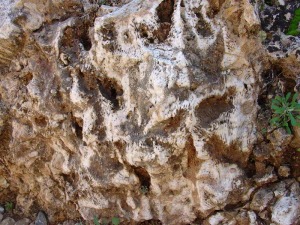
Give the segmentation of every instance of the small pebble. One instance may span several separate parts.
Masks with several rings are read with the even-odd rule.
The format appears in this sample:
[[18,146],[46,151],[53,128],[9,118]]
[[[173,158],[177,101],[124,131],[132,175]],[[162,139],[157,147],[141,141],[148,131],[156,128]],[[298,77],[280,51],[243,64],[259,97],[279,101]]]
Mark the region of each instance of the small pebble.
[[0,224],[1,225],[14,225],[15,224],[15,220],[11,218],[7,217],[9,218],[4,219]]
[[0,213],[4,213],[5,210],[4,207],[0,206]]
[[15,225],[29,225],[31,221],[29,219],[25,218],[23,219],[22,219],[16,222]]
[[283,177],[288,177],[290,174],[290,168],[287,166],[280,166],[278,170],[278,174]]
[[35,225],[47,225],[47,220],[45,214],[43,212],[39,212],[37,217],[35,221]]
[[71,220],[70,220],[63,222],[63,225],[75,225],[75,222]]

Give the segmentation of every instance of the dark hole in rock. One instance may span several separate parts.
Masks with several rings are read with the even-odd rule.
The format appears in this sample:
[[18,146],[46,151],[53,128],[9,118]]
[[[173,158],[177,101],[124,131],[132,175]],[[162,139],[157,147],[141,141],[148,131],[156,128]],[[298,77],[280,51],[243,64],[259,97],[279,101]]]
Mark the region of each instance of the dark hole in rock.
[[197,107],[195,111],[195,114],[199,122],[199,125],[204,128],[209,128],[211,124],[221,116],[221,114],[228,112],[233,109],[234,109],[234,107],[230,98],[231,97],[226,94],[222,96],[216,96],[208,98],[202,101]]
[[198,217],[194,220],[192,224],[203,224],[203,220],[200,216]]
[[153,147],[153,142],[152,138],[149,138],[145,139],[145,142],[146,146],[151,147]]
[[63,36],[60,41],[60,52],[64,53],[67,57],[68,60],[67,60],[69,64],[77,63],[81,51],[80,47],[80,43],[83,46],[84,50],[88,51],[92,48],[92,43],[89,34],[89,29],[90,25],[88,21],[83,21],[79,23],[78,23],[72,27],[67,27],[64,31]]
[[172,15],[174,11],[174,0],[163,0],[157,8],[157,15],[159,20],[160,26],[158,29],[153,32],[153,35],[157,38],[159,42],[162,42],[166,40],[169,34],[171,27],[172,19]]
[[247,165],[245,168],[245,172],[247,176],[248,178],[249,176],[249,178],[254,176],[256,172],[255,167],[255,157],[253,153],[253,151],[249,156],[248,160]]
[[146,187],[148,191],[149,189],[150,191],[151,179],[151,178],[149,174],[146,169],[145,169],[141,167],[132,166],[133,169],[140,182],[141,187]]
[[40,117],[36,117],[35,120],[35,124],[38,126],[42,127],[46,127],[47,125],[47,121],[46,117],[42,116],[38,116]]
[[153,220],[148,220],[138,223],[138,225],[162,225],[163,223],[159,220],[151,219]]
[[26,87],[29,83],[33,78],[33,77],[32,73],[28,72],[30,73],[26,73],[21,79],[24,83]]
[[87,31],[83,33],[82,34],[79,40],[80,40],[80,42],[83,46],[86,51],[89,51],[91,49],[92,45],[89,35],[88,31]]
[[153,32],[154,37],[156,37],[160,43],[166,40],[169,34],[171,28],[171,24],[166,22],[164,23],[162,23],[158,29]]
[[103,97],[110,101],[114,110],[118,110],[120,107],[120,98],[123,94],[123,90],[122,89],[114,79],[104,78],[99,78],[101,79],[97,80],[99,89]]
[[154,43],[154,38],[150,32],[149,29],[149,27],[145,26],[147,25],[142,24],[138,27],[137,31],[140,35],[143,38],[149,41],[149,43]]
[[75,180],[76,176],[75,173],[70,173],[72,174],[61,174],[62,178],[63,176],[64,181],[69,182],[67,183],[73,184]]
[[159,20],[160,23],[162,23],[166,22],[171,23],[172,19],[172,15],[174,10],[174,0],[165,0],[161,2],[157,9],[157,13]]
[[83,125],[83,121],[82,119],[77,117],[73,117],[72,120],[72,124],[75,130],[75,133],[78,138],[81,139],[83,138],[83,128],[82,130]]
[[195,10],[195,15],[197,16],[198,20],[197,24],[196,25],[197,32],[202,36],[205,37],[211,36],[213,34],[211,30],[210,26],[205,20],[201,12],[201,9],[199,8]]
[[117,47],[116,42],[116,40],[115,42],[117,35],[117,31],[116,31],[114,23],[109,23],[111,24],[105,24],[100,30],[100,31],[102,35],[103,41],[106,43],[103,43],[103,47],[108,51],[114,52]]
[[185,5],[184,0],[182,0],[180,4],[181,7],[185,7]]

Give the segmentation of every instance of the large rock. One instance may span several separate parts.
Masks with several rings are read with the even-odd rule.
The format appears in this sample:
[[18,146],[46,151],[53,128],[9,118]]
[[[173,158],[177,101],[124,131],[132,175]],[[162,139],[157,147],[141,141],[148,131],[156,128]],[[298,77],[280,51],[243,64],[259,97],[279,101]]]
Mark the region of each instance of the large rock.
[[[100,6],[98,1],[27,0],[7,1],[2,7],[0,26],[9,28],[8,32],[0,31],[0,64],[4,64],[0,72],[0,125],[1,131],[0,160],[6,167],[0,167],[1,174],[10,186],[5,188],[16,196],[16,206],[28,216],[42,209],[46,212],[50,223],[81,217],[86,220],[92,220],[96,215],[105,218],[117,217],[124,221],[160,220],[164,224],[188,224],[198,220],[204,220],[211,224],[234,221],[229,216],[237,216],[236,222],[243,223],[258,220],[258,203],[251,202],[251,209],[239,210],[240,205],[246,205],[257,185],[266,185],[277,180],[276,170],[271,165],[268,174],[252,178],[248,167],[253,148],[257,147],[257,101],[261,83],[260,75],[268,63],[268,56],[264,50],[258,35],[260,20],[253,5],[247,0],[236,1],[156,0],[113,1],[110,6]],[[286,203],[293,204],[295,199],[279,199],[271,210],[273,216],[267,220],[280,223],[282,216],[279,209]],[[288,221],[294,221],[298,211],[293,209]],[[269,201],[262,201],[265,210]]]

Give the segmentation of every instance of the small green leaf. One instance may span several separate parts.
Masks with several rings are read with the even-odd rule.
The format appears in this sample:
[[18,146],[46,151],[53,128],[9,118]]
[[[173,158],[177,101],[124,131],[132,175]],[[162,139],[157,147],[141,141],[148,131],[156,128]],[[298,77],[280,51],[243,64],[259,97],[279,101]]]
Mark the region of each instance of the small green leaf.
[[272,101],[272,105],[274,105],[281,106],[281,102],[277,101],[279,100],[273,99]]
[[283,98],[279,96],[276,96],[275,99],[282,103]]
[[292,126],[296,126],[297,123],[295,118],[294,117],[291,113],[289,113],[289,117],[291,121]]
[[100,225],[97,215],[96,217],[95,215],[93,221],[95,225]]
[[284,108],[277,108],[274,112],[274,113],[279,114],[283,114],[285,110]]
[[291,95],[291,91],[290,93],[289,91],[285,98],[286,102],[288,101]]
[[289,126],[285,126],[286,130],[288,133],[288,134],[292,134],[291,130]]
[[282,109],[280,107],[274,104],[273,105],[272,103],[271,108],[275,110],[280,109]]
[[297,103],[298,93],[296,93],[293,95],[292,102],[293,103]]
[[291,35],[292,35],[296,36],[300,34],[300,32],[298,28],[298,27],[300,20],[300,8],[297,8],[294,13],[294,15],[290,23],[290,25],[286,34]]
[[120,223],[120,219],[116,217],[113,217],[112,220],[112,224],[115,225],[119,225]]
[[5,210],[8,211],[12,211],[13,209],[13,203],[11,202],[6,202],[5,205]]
[[275,117],[271,119],[270,122],[271,124],[275,124],[280,121],[280,118],[279,117]]

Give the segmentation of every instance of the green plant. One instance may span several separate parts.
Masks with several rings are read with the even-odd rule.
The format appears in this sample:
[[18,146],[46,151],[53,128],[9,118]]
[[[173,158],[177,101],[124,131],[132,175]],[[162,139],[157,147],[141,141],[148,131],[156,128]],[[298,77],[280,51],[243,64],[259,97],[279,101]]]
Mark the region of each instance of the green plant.
[[100,5],[106,5],[107,3],[107,1],[105,0],[99,0],[98,3]]
[[[120,223],[120,219],[118,217],[114,217],[111,219],[111,223],[114,225],[119,225]],[[103,225],[107,225],[109,224],[109,220],[106,218],[102,218],[101,220],[101,224]],[[94,216],[93,221],[95,225],[100,225],[99,220],[97,216]]]
[[140,190],[144,195],[148,193],[149,191],[148,187],[143,185],[140,187]]
[[286,34],[296,36],[300,34],[300,30],[298,28],[300,20],[300,8],[299,8],[295,10],[294,16],[291,21],[290,25]]
[[112,220],[112,224],[115,225],[119,225],[120,223],[120,219],[117,217],[113,217]]
[[13,207],[13,203],[11,202],[6,202],[5,205],[5,210],[8,211],[12,211]]
[[99,220],[97,216],[94,216],[93,221],[95,225],[100,225]]
[[273,111],[273,117],[270,121],[271,125],[273,125],[277,127],[281,127],[285,128],[288,133],[291,134],[291,126],[296,126],[300,127],[300,123],[298,121],[300,118],[299,112],[300,110],[300,105],[297,101],[298,94],[296,93],[295,93],[290,102],[289,100],[291,96],[291,95],[290,91],[285,97],[277,96],[273,99],[272,100],[271,108]]

